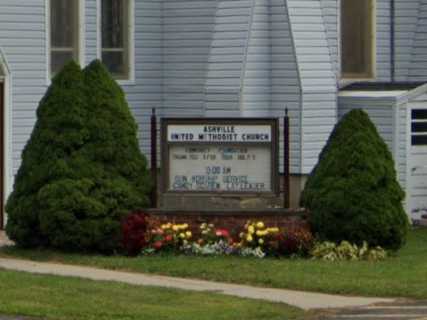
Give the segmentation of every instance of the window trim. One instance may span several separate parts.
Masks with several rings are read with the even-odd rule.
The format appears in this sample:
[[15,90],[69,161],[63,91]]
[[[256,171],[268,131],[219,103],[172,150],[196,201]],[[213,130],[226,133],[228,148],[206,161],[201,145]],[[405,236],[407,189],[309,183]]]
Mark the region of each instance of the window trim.
[[372,6],[371,21],[372,25],[371,48],[371,56],[372,60],[371,71],[369,75],[360,75],[344,74],[342,71],[342,24],[341,20],[342,14],[342,1],[346,0],[340,0],[337,10],[338,36],[338,68],[340,83],[346,85],[356,82],[366,82],[375,81],[377,74],[377,9],[377,0],[372,0]]
[[[78,53],[78,62],[81,66],[85,66],[85,53],[86,49],[85,40],[85,34],[86,30],[85,25],[85,10],[86,0],[78,0],[78,8],[77,12],[78,16],[78,46],[79,44]],[[52,77],[51,70],[51,26],[50,19],[51,21],[50,6],[51,0],[45,0],[45,8],[46,40],[45,38],[46,46],[46,66],[47,64],[46,73],[47,85],[50,85]]]
[[[135,84],[135,0],[129,0],[128,7],[128,24],[127,28],[128,34],[128,47],[129,75],[127,79],[115,79],[121,85],[131,85]],[[101,0],[96,0],[97,16],[97,59],[102,60],[102,15]]]

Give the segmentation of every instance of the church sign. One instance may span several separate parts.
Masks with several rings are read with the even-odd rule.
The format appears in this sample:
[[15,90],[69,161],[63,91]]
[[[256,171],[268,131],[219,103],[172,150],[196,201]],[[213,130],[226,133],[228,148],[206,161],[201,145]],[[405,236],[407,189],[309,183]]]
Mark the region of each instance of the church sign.
[[278,193],[278,161],[277,157],[278,143],[278,119],[243,119],[193,118],[189,119],[175,118],[162,119],[162,161],[165,171],[163,184],[165,192],[234,193],[244,194],[251,193]]

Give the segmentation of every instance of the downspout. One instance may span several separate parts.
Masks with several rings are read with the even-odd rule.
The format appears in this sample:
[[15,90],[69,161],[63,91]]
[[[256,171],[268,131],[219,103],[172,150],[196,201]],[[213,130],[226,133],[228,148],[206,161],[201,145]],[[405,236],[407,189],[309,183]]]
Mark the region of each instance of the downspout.
[[395,83],[395,30],[395,0],[390,0],[390,61],[391,79],[391,83]]

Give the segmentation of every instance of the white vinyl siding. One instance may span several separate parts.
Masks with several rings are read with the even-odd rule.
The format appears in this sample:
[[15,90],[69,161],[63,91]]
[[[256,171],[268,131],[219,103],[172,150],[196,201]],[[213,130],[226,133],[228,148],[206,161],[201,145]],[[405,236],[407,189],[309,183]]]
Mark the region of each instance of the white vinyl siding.
[[370,92],[358,92],[344,91],[345,93],[341,93],[338,100],[339,102],[338,114],[339,118],[348,112],[354,109],[362,109],[367,112],[370,118],[375,125],[380,135],[384,140],[393,156],[397,173],[398,179],[402,187],[406,189],[407,183],[407,98],[408,91]]
[[395,75],[397,81],[409,81],[409,70],[411,66],[412,55],[414,47],[415,34],[417,29],[418,19],[418,14],[421,0],[395,0],[395,5],[396,9],[395,16],[395,58],[396,70]]
[[333,69],[333,63],[328,46],[326,27],[323,18],[320,0],[287,0],[288,12],[299,75],[301,90],[301,119],[300,123],[301,137],[300,145],[301,151],[301,174],[309,174],[317,162],[319,154],[326,142],[337,120],[337,94],[336,81]]
[[412,50],[411,65],[409,71],[409,80],[416,81],[427,81],[427,0],[419,0],[418,15],[416,31],[414,35],[413,49]]
[[46,33],[46,0],[29,1],[1,0],[0,5],[0,49],[9,66],[10,76],[9,106],[11,111],[11,134],[9,143],[11,151],[8,156],[11,167],[7,169],[11,181],[20,164],[22,151],[32,131],[36,116],[35,111],[39,101],[46,89],[47,60]]

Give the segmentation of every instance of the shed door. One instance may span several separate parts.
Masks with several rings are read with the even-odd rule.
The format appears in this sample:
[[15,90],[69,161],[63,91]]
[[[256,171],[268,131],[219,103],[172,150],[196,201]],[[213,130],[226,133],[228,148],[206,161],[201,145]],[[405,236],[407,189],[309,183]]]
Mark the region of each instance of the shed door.
[[417,107],[413,106],[410,111],[411,121],[411,141],[409,162],[410,168],[410,195],[411,217],[416,220],[420,219],[423,214],[427,214],[427,107]]

